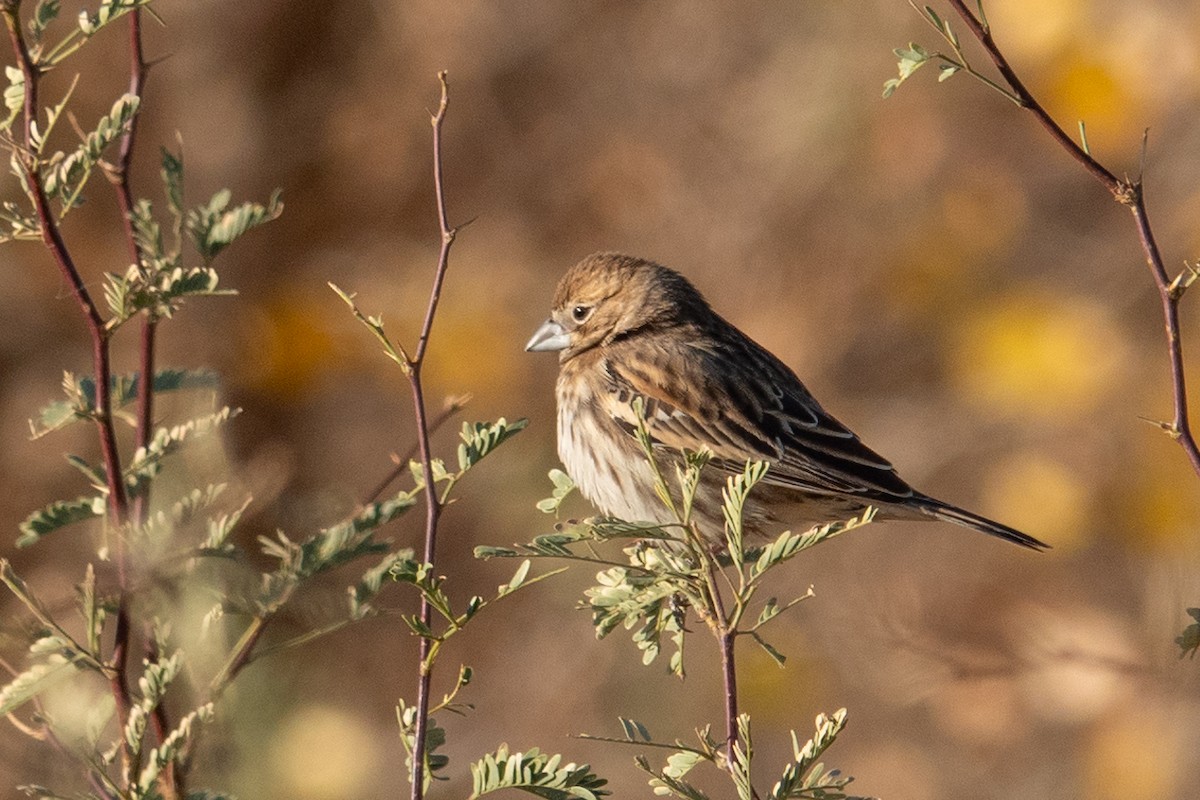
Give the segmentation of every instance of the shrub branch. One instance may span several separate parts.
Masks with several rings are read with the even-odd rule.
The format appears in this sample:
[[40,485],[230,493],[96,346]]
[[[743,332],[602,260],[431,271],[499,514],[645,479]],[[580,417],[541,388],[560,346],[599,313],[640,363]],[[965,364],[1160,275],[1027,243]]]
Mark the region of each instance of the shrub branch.
[[1160,297],[1173,385],[1172,393],[1174,412],[1172,421],[1158,423],[1184,450],[1196,473],[1200,476],[1200,453],[1190,425],[1178,306],[1184,292],[1196,275],[1191,268],[1174,280],[1169,276],[1152,230],[1145,204],[1142,173],[1134,179],[1121,179],[1092,156],[1086,147],[1073,140],[1034,97],[1017,75],[993,38],[986,19],[970,11],[963,0],[948,0],[949,4],[963,21],[985,51],[1018,100],[1018,104],[1032,113],[1039,123],[1064,150],[1111,193],[1116,201],[1129,209],[1134,219],[1146,262],[1151,272]]
[[[442,508],[433,474],[430,444],[430,421],[427,415],[421,376],[423,363],[449,262],[449,254],[458,230],[449,226],[445,198],[441,146],[441,131],[448,105],[447,73],[443,71],[438,74],[441,92],[438,110],[431,116],[434,182],[441,244],[426,314],[414,354],[406,359],[407,365],[404,371],[410,383],[417,433],[418,448],[423,471],[426,512],[423,558],[426,564],[435,564],[438,525]],[[431,674],[429,655],[433,642],[422,636],[419,647],[420,669],[412,761],[411,799],[420,800],[424,797],[426,741],[428,727]],[[420,606],[420,620],[427,628],[432,622],[432,606],[423,594]]]
[[[17,155],[39,226],[40,238],[53,258],[81,309],[91,338],[95,384],[95,417],[107,482],[109,520],[116,532],[114,549],[118,581],[118,596],[114,645],[107,671],[116,706],[119,725],[123,728],[128,721],[131,703],[126,677],[130,624],[126,599],[129,580],[124,528],[129,520],[129,508],[113,422],[110,383],[111,375],[109,337],[104,321],[69,251],[50,206],[38,165],[38,147],[33,130],[38,116],[38,83],[42,70],[35,64],[24,39],[19,13],[20,0],[4,0],[1,8],[13,52],[24,81],[23,116],[22,122],[23,146],[17,147]],[[124,741],[121,748],[123,773],[128,783],[134,773],[132,748]]]

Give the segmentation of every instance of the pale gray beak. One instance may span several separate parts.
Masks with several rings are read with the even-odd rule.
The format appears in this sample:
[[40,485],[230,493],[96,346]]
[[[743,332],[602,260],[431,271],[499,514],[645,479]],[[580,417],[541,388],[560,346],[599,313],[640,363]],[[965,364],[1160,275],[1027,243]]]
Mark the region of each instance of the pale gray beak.
[[536,330],[524,349],[528,352],[553,351],[560,351],[566,349],[569,345],[569,336],[562,326],[552,319],[548,319]]

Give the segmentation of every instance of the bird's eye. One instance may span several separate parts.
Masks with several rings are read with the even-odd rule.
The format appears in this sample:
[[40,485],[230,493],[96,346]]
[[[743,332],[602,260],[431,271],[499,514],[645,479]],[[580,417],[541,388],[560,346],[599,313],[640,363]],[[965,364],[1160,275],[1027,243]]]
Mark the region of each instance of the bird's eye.
[[578,305],[572,309],[572,316],[575,322],[581,323],[587,319],[592,309],[590,306]]

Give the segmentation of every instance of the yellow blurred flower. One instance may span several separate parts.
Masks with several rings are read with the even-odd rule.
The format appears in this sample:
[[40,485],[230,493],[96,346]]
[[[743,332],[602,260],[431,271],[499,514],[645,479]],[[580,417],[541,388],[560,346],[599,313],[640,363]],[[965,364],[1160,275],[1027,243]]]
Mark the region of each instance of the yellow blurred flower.
[[1046,419],[1071,419],[1094,407],[1098,400],[1111,390],[1127,357],[1127,349],[1114,321],[1101,308],[1075,298],[1017,294],[967,314],[959,327],[957,340],[951,353],[952,369],[959,390],[968,400],[987,405],[990,412],[1018,415],[1034,415]]
[[999,44],[1009,56],[1042,60],[1072,42],[1078,35],[1084,21],[1086,6],[1082,0],[1007,0],[1002,3],[986,3],[985,8],[992,28],[1000,38]]
[[1084,780],[1080,794],[1094,800],[1130,800],[1134,798],[1162,798],[1179,796],[1181,780],[1195,753],[1188,754],[1192,745],[1181,738],[1185,729],[1176,718],[1178,712],[1171,713],[1152,707],[1141,707],[1126,713],[1116,715],[1094,731],[1084,755]]
[[303,392],[321,374],[342,364],[330,321],[330,312],[340,310],[324,296],[317,298],[293,294],[273,298],[249,324],[250,330],[239,338],[247,350],[237,362],[242,368],[239,380],[260,391],[284,397]]
[[381,757],[378,741],[355,716],[331,707],[313,705],[302,709],[286,720],[274,741],[269,764],[280,795],[303,800],[338,800],[368,794],[372,775],[380,769]]
[[1078,473],[1060,462],[1032,452],[1022,452],[1013,455],[989,470],[985,476],[982,511],[986,514],[1002,518],[1009,524],[1047,541],[1059,552],[1077,547],[1093,532],[1087,526],[1092,517],[1090,492]]

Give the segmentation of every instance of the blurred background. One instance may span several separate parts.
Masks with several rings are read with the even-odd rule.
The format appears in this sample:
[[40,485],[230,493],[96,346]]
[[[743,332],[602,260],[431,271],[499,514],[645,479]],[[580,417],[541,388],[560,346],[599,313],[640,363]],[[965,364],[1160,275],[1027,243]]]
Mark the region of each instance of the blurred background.
[[[152,69],[144,103],[134,190],[161,203],[156,148],[183,140],[190,203],[228,186],[240,201],[283,187],[285,214],[220,256],[222,284],[240,295],[192,302],[160,331],[162,365],[215,368],[224,377],[219,401],[244,409],[224,438],[189,455],[192,484],[231,479],[230,504],[254,494],[239,542],[281,529],[298,539],[347,515],[413,440],[407,384],[325,283],[346,287],[402,341],[414,340],[438,250],[427,112],[437,103],[436,70],[450,70],[451,106],[443,138],[450,221],[474,220],[457,241],[426,368],[430,402],[469,392],[470,406],[435,439],[450,458],[461,420],[529,417],[529,429],[472,473],[443,522],[440,564],[456,597],[490,593],[514,564],[474,561],[473,546],[528,541],[554,522],[535,510],[554,466],[553,356],[522,353],[566,267],[594,250],[621,250],[657,259],[686,273],[720,312],[790,364],[823,403],[925,491],[1024,529],[1055,547],[1041,556],[944,524],[878,524],[831,542],[782,570],[779,595],[815,590],[769,637],[789,658],[784,670],[748,646],[739,662],[764,785],[790,756],[789,727],[808,737],[815,713],[849,707],[850,725],[825,761],[855,776],[854,791],[891,798],[1182,798],[1200,795],[1200,664],[1177,658],[1185,606],[1200,604],[1200,484],[1177,446],[1141,418],[1170,419],[1170,384],[1158,301],[1128,213],[1012,105],[962,74],[940,86],[931,67],[882,100],[882,83],[896,73],[891,48],[935,37],[903,0],[745,4],[230,0],[161,0],[145,30]],[[667,741],[722,718],[714,648],[696,635],[686,684],[645,666],[623,632],[596,643],[587,613],[573,608],[592,573],[576,568],[497,607],[444,652],[435,692],[446,690],[460,661],[476,668],[469,717],[444,717],[453,779],[430,796],[466,796],[467,763],[504,741],[591,763],[623,798],[651,795],[627,748],[568,738],[581,732],[619,736],[616,716],[634,717]],[[1028,84],[1069,132],[1084,118],[1093,152],[1118,175],[1136,175],[1143,129],[1150,129],[1145,178],[1150,212],[1170,271],[1200,254],[1200,11],[1187,0],[994,0],[986,5],[996,37]],[[251,798],[371,798],[406,794],[394,705],[415,694],[415,641],[396,617],[382,617],[251,666],[240,678],[196,768],[195,781]],[[57,393],[62,370],[89,371],[89,347],[77,306],[39,245],[0,248],[0,485],[0,551],[35,588],[68,604],[94,542],[79,528],[27,551],[13,548],[18,523],[33,509],[86,489],[61,454],[96,455],[94,430],[82,425],[31,443],[26,420]],[[122,25],[46,81],[52,99],[80,72],[74,110],[84,125],[105,112],[127,83]],[[97,176],[65,232],[89,283],[126,266],[111,189]],[[49,783],[67,767],[13,729],[0,736],[0,784]],[[358,571],[347,569],[302,595],[274,635],[336,612]],[[1200,320],[1190,296],[1182,311],[1191,375],[1200,377]],[[4,655],[19,664],[25,619],[5,597]],[[164,399],[159,413],[168,422],[212,403],[197,397]],[[133,327],[115,345],[120,370],[136,368]],[[388,529],[397,542],[418,542],[420,513]],[[383,605],[410,608],[412,595],[389,586]],[[84,689],[54,701],[64,708],[92,702]],[[577,497],[565,512],[591,513]]]

